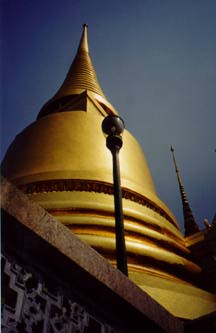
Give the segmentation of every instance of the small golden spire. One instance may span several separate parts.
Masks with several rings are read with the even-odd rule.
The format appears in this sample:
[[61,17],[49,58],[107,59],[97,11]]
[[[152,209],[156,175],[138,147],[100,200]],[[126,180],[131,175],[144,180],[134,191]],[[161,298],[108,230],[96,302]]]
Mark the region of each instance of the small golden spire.
[[189,204],[183,184],[181,178],[180,174],[176,161],[174,153],[174,149],[171,145],[171,151],[176,172],[179,186],[182,202],[183,207],[184,223],[185,232],[185,236],[188,236],[193,234],[199,231],[199,228],[196,222]]
[[87,31],[88,26],[85,22],[83,25],[83,30],[79,46],[78,50],[81,51],[89,52],[88,44]]
[[38,117],[39,118],[51,113],[56,112],[60,109],[64,107],[64,104],[69,102],[69,99],[82,93],[86,91],[92,92],[102,97],[106,102],[106,98],[99,84],[96,73],[89,54],[88,42],[87,33],[88,24],[83,24],[83,29],[78,49],[75,57],[72,64],[62,85],[55,95],[44,105],[39,114]]
[[62,86],[54,97],[55,99],[63,96],[75,94],[77,90],[89,90],[98,94],[105,97],[97,79],[96,73],[91,60],[89,53],[87,35],[87,24],[83,24],[83,30],[78,49],[74,60],[71,66],[64,82]]

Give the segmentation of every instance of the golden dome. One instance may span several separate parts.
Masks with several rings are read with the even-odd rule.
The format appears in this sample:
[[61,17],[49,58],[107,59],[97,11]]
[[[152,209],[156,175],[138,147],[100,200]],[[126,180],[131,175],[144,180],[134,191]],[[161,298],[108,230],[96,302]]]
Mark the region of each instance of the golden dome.
[[[3,174],[20,188],[57,218],[82,239],[87,242],[114,264],[115,260],[115,243],[113,206],[112,169],[111,153],[106,148],[105,139],[102,133],[101,126],[104,115],[118,113],[106,99],[98,83],[94,69],[88,51],[86,25],[84,29],[76,57],[62,86],[57,93],[42,109],[36,121],[21,132],[15,139],[9,148],[2,165]],[[126,243],[128,259],[129,276],[136,281],[142,281],[142,274],[146,273],[179,281],[191,281],[200,268],[192,262],[175,218],[163,202],[158,198],[147,163],[141,148],[136,139],[126,130],[123,135],[123,147],[120,153],[121,179],[123,194],[123,203]]]

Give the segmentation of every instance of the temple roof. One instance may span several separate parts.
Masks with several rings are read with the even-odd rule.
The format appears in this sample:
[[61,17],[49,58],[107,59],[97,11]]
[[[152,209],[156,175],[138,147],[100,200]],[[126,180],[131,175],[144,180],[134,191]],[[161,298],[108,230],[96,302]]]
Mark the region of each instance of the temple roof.
[[[75,59],[71,66],[63,84],[55,95],[41,110],[37,120],[21,132],[15,139],[8,150],[2,164],[2,174],[24,191],[32,200],[37,202],[77,235],[110,261],[114,266],[116,261],[114,220],[112,156],[106,147],[106,140],[102,132],[101,125],[103,118],[109,114],[118,113],[105,98],[96,78],[96,75],[89,57],[86,25],[84,25],[82,36]],[[125,130],[123,139],[124,143],[120,154],[121,176],[121,181],[128,261],[130,278],[142,285],[145,279],[143,274],[150,274],[160,278],[177,280],[190,283],[201,270],[199,266],[193,263],[176,220],[170,211],[157,195],[148,165],[140,145],[129,131]]]

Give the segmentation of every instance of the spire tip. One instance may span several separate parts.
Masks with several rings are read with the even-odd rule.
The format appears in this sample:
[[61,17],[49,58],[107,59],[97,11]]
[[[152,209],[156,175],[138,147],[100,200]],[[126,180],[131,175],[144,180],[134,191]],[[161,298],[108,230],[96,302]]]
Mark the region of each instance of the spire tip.
[[78,50],[78,52],[82,50],[83,51],[89,52],[88,45],[87,34],[87,30],[88,24],[86,23],[83,24],[83,29],[81,38]]

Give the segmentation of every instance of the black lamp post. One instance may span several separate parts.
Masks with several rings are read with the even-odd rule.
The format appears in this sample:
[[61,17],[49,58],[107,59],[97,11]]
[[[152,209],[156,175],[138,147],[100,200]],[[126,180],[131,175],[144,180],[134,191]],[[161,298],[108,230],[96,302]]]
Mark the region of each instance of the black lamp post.
[[125,241],[124,234],[123,214],[122,205],[122,194],[120,180],[119,156],[119,152],[122,146],[122,139],[121,135],[124,130],[124,122],[120,117],[116,116],[107,116],[102,123],[102,129],[106,137],[106,144],[107,148],[111,151],[113,160],[113,175],[114,193],[115,215],[115,221],[116,243],[116,250],[117,264],[117,268],[121,271],[127,276],[128,276],[127,262]]

